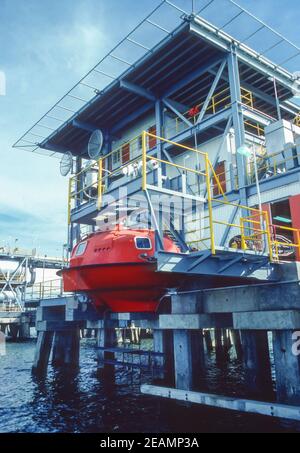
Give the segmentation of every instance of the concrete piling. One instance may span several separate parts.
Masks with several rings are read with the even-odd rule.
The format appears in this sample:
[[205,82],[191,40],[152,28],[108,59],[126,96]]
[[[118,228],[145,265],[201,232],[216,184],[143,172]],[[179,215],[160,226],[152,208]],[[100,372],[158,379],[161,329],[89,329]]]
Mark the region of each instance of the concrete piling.
[[58,366],[64,366],[79,367],[79,355],[80,329],[76,328],[68,331],[56,331],[55,334],[53,350],[52,361],[53,365]]
[[273,331],[273,348],[276,378],[277,400],[281,403],[300,405],[300,356],[297,351],[294,350],[294,341],[293,336],[294,332],[291,330],[285,330],[281,331]]
[[54,332],[40,331],[38,334],[36,348],[33,365],[32,369],[34,373],[42,373],[46,372],[47,368],[52,347]]
[[269,397],[272,393],[271,365],[270,360],[267,331],[257,331],[243,330],[241,333],[241,337],[243,348],[246,384],[247,389],[251,395]]
[[207,354],[208,353],[212,353],[213,351],[213,343],[211,333],[211,331],[206,329],[205,331],[204,329],[204,339],[206,347]]
[[237,360],[241,361],[243,358],[243,350],[242,345],[240,332],[236,330],[232,329],[231,332],[232,341],[235,352],[235,353]]
[[[162,354],[153,355],[153,377],[176,388],[174,393],[183,391],[192,396],[203,390],[202,386],[207,375],[207,366],[206,353],[210,355],[215,347],[217,363],[225,374],[232,347],[238,360],[243,360],[245,372],[245,389],[248,395],[265,401],[266,408],[272,412],[272,405],[267,401],[274,401],[274,395],[271,371],[269,332],[272,332],[278,406],[275,406],[281,415],[285,410],[280,404],[293,405],[293,411],[300,402],[300,365],[299,354],[295,353],[295,330],[300,328],[300,313],[298,303],[300,294],[299,285],[292,282],[287,284],[292,297],[284,298],[281,286],[275,284],[216,289],[212,290],[195,290],[172,295],[170,311],[154,315],[139,313],[100,313],[81,311],[80,304],[72,302],[75,309],[68,311],[68,320],[63,319],[64,310],[50,308],[47,300],[39,313],[37,325],[38,334],[37,349],[33,369],[43,370],[47,366],[54,336],[53,363],[65,365],[78,365],[79,357],[79,328],[97,329],[97,353],[99,365],[106,383],[111,384],[115,381],[116,349],[118,343],[128,343],[129,339],[134,345],[140,341],[140,329],[151,330],[153,334],[153,350]],[[134,353],[134,348],[128,348],[129,354]],[[252,401],[252,409],[259,403]],[[245,403],[244,407],[247,413],[249,405]],[[64,306],[62,300],[60,307]]]

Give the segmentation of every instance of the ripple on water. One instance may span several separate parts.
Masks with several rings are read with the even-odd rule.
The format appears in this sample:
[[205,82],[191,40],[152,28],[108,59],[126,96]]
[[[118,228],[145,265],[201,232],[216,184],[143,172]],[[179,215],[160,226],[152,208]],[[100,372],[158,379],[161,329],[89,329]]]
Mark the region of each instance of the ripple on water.
[[[7,355],[0,358],[0,432],[41,432],[45,433],[66,432],[96,432],[100,433],[111,432],[148,432],[152,433],[175,432],[219,432],[296,431],[300,432],[300,424],[296,423],[196,406],[186,407],[171,401],[157,399],[138,394],[140,382],[137,372],[133,375],[127,369],[117,372],[117,385],[112,387],[104,386],[98,374],[95,359],[95,350],[91,340],[87,340],[82,343],[81,352],[81,367],[79,373],[58,371],[49,367],[47,378],[41,381],[31,376],[31,367],[34,351],[34,342],[7,344]],[[233,360],[228,365],[216,366],[212,357],[208,362],[207,380],[201,384],[207,391],[230,395],[247,396],[243,384],[243,370],[240,364]]]

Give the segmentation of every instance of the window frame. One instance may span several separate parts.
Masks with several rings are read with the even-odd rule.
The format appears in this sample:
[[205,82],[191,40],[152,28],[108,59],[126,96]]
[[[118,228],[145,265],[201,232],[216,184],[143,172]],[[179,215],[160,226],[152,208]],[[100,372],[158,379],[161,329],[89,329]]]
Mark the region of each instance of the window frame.
[[[151,238],[142,236],[138,236],[134,238],[135,246],[137,250],[151,250],[153,249],[152,244]],[[137,242],[140,239],[146,240],[145,239],[149,241],[150,247],[144,248],[146,247],[138,247]]]
[[[79,257],[83,255],[84,255],[85,252],[87,248],[88,242],[86,241],[82,241],[84,242],[80,242],[77,247],[75,251],[75,257]],[[84,247],[82,251],[80,251],[81,247]]]

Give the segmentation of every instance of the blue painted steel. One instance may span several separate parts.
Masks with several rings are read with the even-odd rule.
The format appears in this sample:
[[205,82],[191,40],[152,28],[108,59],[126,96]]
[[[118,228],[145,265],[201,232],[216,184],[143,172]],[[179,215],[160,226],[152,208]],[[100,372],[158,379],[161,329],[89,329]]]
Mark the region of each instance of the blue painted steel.
[[[239,72],[239,65],[235,49],[233,46],[228,57],[228,68],[230,91],[232,106],[233,123],[235,132],[235,139],[236,149],[240,148],[245,142],[245,134],[244,121],[242,109],[241,88]],[[242,205],[247,206],[248,202],[247,201],[246,189],[245,187],[247,182],[246,167],[246,159],[238,153],[236,154],[237,162],[238,180],[240,191],[240,200]]]
[[150,101],[154,102],[156,101],[156,97],[148,90],[144,89],[144,88],[130,82],[123,80],[122,80],[118,83],[120,83],[120,88],[122,88],[138,96],[143,97],[149,100]]
[[73,126],[79,129],[81,129],[89,132],[93,132],[98,128],[95,126],[91,125],[87,123],[76,120],[73,120],[72,123]]
[[171,87],[164,93],[164,97],[167,98],[187,85],[193,81],[197,78],[200,77],[211,69],[212,69],[220,63],[222,62],[223,58],[219,56],[213,58],[209,61],[203,66],[202,66],[196,70],[189,74],[177,83],[175,84]]

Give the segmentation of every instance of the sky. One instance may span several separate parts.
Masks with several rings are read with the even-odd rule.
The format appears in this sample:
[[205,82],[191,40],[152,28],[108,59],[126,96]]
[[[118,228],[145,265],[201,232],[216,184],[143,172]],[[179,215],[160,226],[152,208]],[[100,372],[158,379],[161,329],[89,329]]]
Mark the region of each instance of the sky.
[[[28,129],[72,86],[113,47],[149,12],[158,4],[158,0],[0,0],[0,44],[0,71],[6,75],[6,96],[0,96],[0,244],[12,244],[17,238],[20,247],[38,249],[40,253],[55,256],[61,256],[62,244],[66,242],[67,228],[67,179],[60,176],[59,160],[32,154],[28,152],[12,148],[13,143]],[[275,28],[289,39],[300,45],[300,0],[290,0],[286,2],[275,0],[239,0],[240,4]],[[228,10],[224,5],[226,0],[215,0],[219,6],[214,14],[215,21],[221,24],[226,22]],[[173,0],[178,5],[190,8],[192,0]],[[170,15],[159,18],[164,26],[173,24]],[[208,0],[195,0],[195,10],[206,4]],[[155,36],[147,35],[148,44],[155,43]],[[258,44],[265,44],[266,37],[260,35]],[[300,70],[300,61],[299,67],[293,66],[294,71]],[[241,30],[245,26],[241,22]]]

